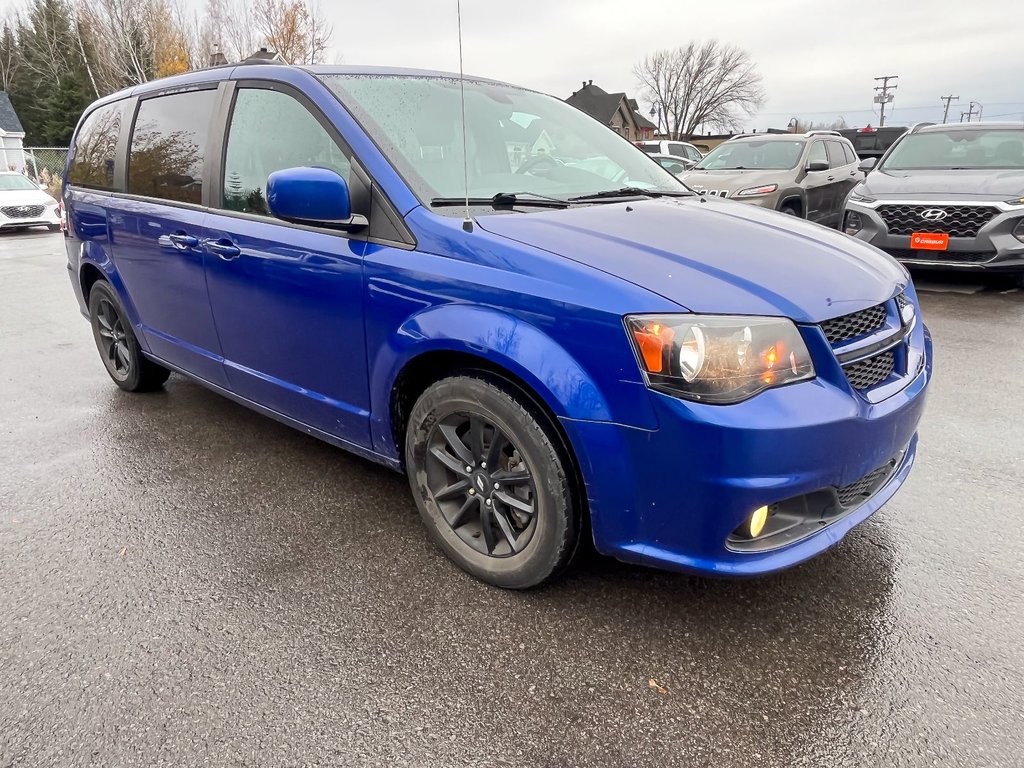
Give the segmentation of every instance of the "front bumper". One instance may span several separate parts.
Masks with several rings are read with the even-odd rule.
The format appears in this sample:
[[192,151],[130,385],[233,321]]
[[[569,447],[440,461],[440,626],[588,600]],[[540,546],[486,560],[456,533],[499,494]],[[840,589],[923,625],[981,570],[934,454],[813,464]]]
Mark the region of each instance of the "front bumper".
[[[1024,271],[1024,243],[1011,233],[1024,218],[1024,207],[1008,205],[1000,201],[927,202],[880,199],[871,203],[848,200],[842,226],[845,231],[850,213],[857,213],[862,223],[862,229],[853,236],[886,252],[901,262],[910,266],[963,270]],[[891,234],[885,220],[877,210],[884,205],[929,205],[939,209],[949,206],[972,206],[995,208],[1000,212],[980,228],[974,237],[950,237],[947,250],[937,251],[913,249],[910,235]],[[922,221],[920,232],[942,231]]]
[[[899,391],[873,403],[830,376],[768,391],[744,403],[730,406],[703,405],[651,392],[660,428],[648,431],[612,424],[566,420],[562,421],[579,457],[587,490],[597,550],[622,560],[672,570],[724,576],[754,576],[788,568],[831,548],[853,527],[874,513],[894,495],[908,476],[916,456],[917,433],[932,372],[932,343],[926,329],[918,322],[910,343],[925,354],[925,364]],[[852,486],[892,460],[893,466],[883,482],[872,487],[870,496],[822,521],[815,530],[760,550],[741,551],[729,543],[730,535],[759,507]]]
[[59,226],[62,222],[56,205],[44,207],[42,212],[37,215],[27,217],[14,215],[12,216],[6,215],[0,210],[0,229],[5,229],[35,226]]

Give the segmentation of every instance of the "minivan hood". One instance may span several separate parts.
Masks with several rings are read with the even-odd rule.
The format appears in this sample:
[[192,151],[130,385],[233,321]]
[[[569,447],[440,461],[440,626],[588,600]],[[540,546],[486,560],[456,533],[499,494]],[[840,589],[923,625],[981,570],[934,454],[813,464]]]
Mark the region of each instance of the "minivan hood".
[[939,171],[925,170],[897,171],[875,170],[868,174],[862,187],[857,190],[859,194],[875,197],[898,197],[908,199],[958,199],[966,197],[980,197],[996,200],[1004,200],[1024,196],[1024,170],[992,170]]
[[720,190],[734,193],[743,189],[771,184],[783,184],[791,181],[795,171],[791,170],[720,170],[722,171],[694,169],[686,172],[679,177],[689,186],[697,190]]
[[488,232],[545,250],[627,280],[694,312],[785,316],[800,322],[818,322],[881,303],[902,290],[909,281],[905,269],[877,249],[833,230],[770,211],[725,200],[687,198],[608,204],[526,214],[479,216],[478,225]]

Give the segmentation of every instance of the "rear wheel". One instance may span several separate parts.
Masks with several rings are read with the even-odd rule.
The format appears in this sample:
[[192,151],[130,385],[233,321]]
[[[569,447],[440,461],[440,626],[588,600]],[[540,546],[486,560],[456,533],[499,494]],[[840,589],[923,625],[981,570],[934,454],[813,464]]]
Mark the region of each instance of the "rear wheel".
[[503,588],[522,589],[541,585],[569,563],[579,541],[580,517],[573,501],[567,466],[548,427],[511,394],[489,382],[462,375],[435,383],[419,398],[410,415],[405,448],[407,474],[421,516],[432,538],[452,561],[477,578]]
[[103,363],[111,378],[121,389],[132,392],[150,391],[160,388],[168,379],[170,371],[144,357],[133,331],[117,295],[107,282],[101,280],[94,284],[89,293],[89,307],[91,324],[95,341]]
[[796,217],[801,217],[802,219],[802,214],[799,208],[794,204],[785,204],[779,211],[785,214]]

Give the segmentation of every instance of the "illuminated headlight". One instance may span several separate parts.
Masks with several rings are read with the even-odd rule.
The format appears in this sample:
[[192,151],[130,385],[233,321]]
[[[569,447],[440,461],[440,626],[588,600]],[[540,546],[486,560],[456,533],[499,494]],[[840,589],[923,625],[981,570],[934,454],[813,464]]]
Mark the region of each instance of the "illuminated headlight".
[[860,232],[863,227],[863,223],[861,215],[854,211],[848,211],[846,215],[844,230],[847,235],[854,236]]
[[1019,241],[1024,242],[1024,217],[1018,221],[1018,222],[1014,230],[1013,229],[1013,234]]
[[778,184],[770,184],[768,185],[764,185],[746,188],[735,193],[734,197],[745,197],[774,193],[778,188]]
[[643,316],[626,317],[626,327],[639,361],[652,388],[673,395],[705,403],[724,404],[741,402],[767,389],[814,378],[815,371],[804,341],[792,320],[778,318],[695,315]]

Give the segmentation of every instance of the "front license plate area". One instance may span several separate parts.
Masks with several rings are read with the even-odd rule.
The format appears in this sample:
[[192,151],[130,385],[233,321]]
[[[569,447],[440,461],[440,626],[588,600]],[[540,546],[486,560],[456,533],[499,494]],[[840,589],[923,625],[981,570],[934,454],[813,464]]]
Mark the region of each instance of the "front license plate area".
[[949,235],[936,233],[913,233],[911,236],[911,248],[918,250],[944,251],[948,250],[949,240]]

